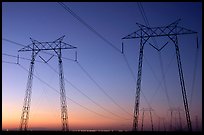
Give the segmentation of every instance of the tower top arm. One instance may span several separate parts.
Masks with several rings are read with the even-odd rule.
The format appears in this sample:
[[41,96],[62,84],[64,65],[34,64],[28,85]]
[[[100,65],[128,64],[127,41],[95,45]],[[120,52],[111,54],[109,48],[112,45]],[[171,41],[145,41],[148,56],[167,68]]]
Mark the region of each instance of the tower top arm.
[[138,28],[141,28],[136,31],[122,38],[122,39],[126,39],[141,38],[155,37],[166,36],[180,35],[189,34],[196,34],[198,33],[194,31],[180,26],[178,26],[178,24],[180,20],[180,19],[166,26],[158,27],[148,27],[144,25],[137,23],[136,24],[140,27]]
[[61,37],[56,40],[52,42],[40,42],[31,38],[30,38],[32,42],[32,44],[30,44],[19,50],[18,51],[18,52],[27,51],[36,51],[47,50],[51,50],[66,49],[75,49],[78,47],[73,47],[75,46],[69,44],[62,41],[65,36],[63,36]]

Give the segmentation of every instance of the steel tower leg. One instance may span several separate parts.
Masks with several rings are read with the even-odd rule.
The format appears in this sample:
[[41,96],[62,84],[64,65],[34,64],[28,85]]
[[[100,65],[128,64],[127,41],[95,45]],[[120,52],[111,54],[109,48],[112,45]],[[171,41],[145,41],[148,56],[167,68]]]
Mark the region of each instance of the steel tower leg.
[[61,109],[61,114],[62,126],[62,130],[65,131],[69,131],[68,122],[67,106],[66,98],[65,87],[64,78],[63,71],[63,67],[61,57],[61,50],[60,48],[58,57],[59,59],[59,75],[60,89],[60,93]]
[[144,117],[144,111],[143,109],[142,118],[142,122],[141,131],[143,131],[143,127]]
[[133,126],[133,131],[137,131],[138,130],[138,126],[139,110],[139,104],[140,96],[141,84],[142,68],[143,55],[143,51],[144,45],[149,38],[148,36],[148,38],[144,39],[146,38],[141,38],[140,45],[140,50],[139,59],[138,70],[137,79],[136,94],[135,104],[134,111]]
[[182,91],[182,95],[184,104],[185,111],[187,122],[189,132],[190,131],[192,131],[192,129],[190,115],[189,111],[187,98],[186,93],[184,79],[182,68],[181,60],[180,57],[180,53],[179,49],[177,36],[172,37],[174,38],[170,38],[174,40],[175,47],[176,49],[176,53],[177,61],[179,72],[180,82]]
[[150,111],[150,115],[151,121],[152,131],[154,131],[153,127],[153,123],[151,109]]
[[134,112],[133,127],[133,131],[137,131],[138,125],[139,109],[140,92],[141,88],[141,83],[142,67],[143,53],[143,49],[144,47],[142,41],[142,40],[141,38],[140,47],[139,61],[138,68],[138,74],[137,81],[136,94],[135,105]]
[[170,119],[171,117],[170,124],[170,131],[172,131],[172,121],[173,117],[172,114],[173,116],[173,111],[171,109],[170,112],[171,110],[170,114],[171,112],[171,116]]
[[24,130],[26,131],[28,126],[29,114],[31,100],[32,86],[33,77],[34,67],[35,55],[34,53],[36,52],[32,51],[32,57],[30,65],[30,67],[29,71],[27,84],[26,89],[24,101],[24,105],[23,106],[21,118],[20,125],[20,129],[21,131]]

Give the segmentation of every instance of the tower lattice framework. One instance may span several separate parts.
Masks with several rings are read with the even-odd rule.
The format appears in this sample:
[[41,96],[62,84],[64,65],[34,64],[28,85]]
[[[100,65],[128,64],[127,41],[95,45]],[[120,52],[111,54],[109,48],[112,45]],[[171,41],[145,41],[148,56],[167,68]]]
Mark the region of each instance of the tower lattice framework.
[[[138,131],[138,127],[139,109],[140,94],[141,88],[142,66],[143,56],[144,46],[148,41],[150,38],[159,37],[167,37],[172,41],[175,46],[176,52],[177,64],[179,72],[179,76],[180,80],[181,90],[183,101],[188,129],[189,131],[193,131],[192,130],[190,115],[188,105],[188,101],[187,99],[183,73],[182,68],[181,60],[180,56],[180,52],[178,44],[178,36],[180,35],[193,34],[197,34],[197,32],[196,32],[180,26],[178,26],[180,19],[166,26],[158,27],[148,27],[144,25],[137,23],[137,24],[139,27],[140,28],[136,31],[122,38],[123,40],[126,39],[140,39],[140,45],[139,60],[137,76],[136,89],[136,94],[134,110],[133,123],[133,131]],[[161,48],[160,49],[151,44],[149,44],[153,47],[158,51],[160,51],[166,44]],[[198,45],[198,37],[197,39],[197,47]]]
[[[18,51],[19,52],[31,51],[32,53],[30,67],[28,77],[27,86],[26,88],[24,101],[21,118],[20,123],[20,130],[25,130],[25,132],[28,128],[29,112],[30,112],[31,100],[32,87],[34,70],[34,65],[35,59],[37,55],[40,51],[54,51],[57,55],[58,59],[59,73],[59,78],[60,92],[61,112],[62,130],[65,131],[69,131],[68,121],[67,106],[66,95],[65,86],[63,69],[62,56],[62,50],[67,49],[75,49],[77,48],[73,46],[62,41],[65,36],[63,36],[52,42],[40,42],[31,38],[32,44],[27,46],[23,48]],[[41,59],[46,63],[55,55],[52,55],[52,57],[46,61],[40,56]]]

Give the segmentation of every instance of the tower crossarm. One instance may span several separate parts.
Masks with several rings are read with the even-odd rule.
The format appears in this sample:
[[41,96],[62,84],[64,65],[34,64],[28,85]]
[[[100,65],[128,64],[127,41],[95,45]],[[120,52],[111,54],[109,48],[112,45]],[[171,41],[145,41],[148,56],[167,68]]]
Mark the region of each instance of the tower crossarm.
[[188,34],[197,34],[197,32],[191,30],[180,26],[174,25],[167,25],[169,26],[161,27],[144,27],[144,26],[139,29],[136,31],[122,38],[122,39],[126,39],[141,38],[154,37],[171,36],[181,35]]
[[[60,49],[58,48],[65,49],[74,49],[78,48],[70,44],[64,42],[61,40],[65,37],[63,35],[62,37],[57,39],[57,40],[50,42],[40,42],[31,38],[30,38],[35,46],[34,47],[33,49],[32,44],[30,44],[19,50],[18,51],[18,52],[27,51],[33,51],[48,50],[55,50],[53,51]],[[61,43],[61,47],[60,45]]]

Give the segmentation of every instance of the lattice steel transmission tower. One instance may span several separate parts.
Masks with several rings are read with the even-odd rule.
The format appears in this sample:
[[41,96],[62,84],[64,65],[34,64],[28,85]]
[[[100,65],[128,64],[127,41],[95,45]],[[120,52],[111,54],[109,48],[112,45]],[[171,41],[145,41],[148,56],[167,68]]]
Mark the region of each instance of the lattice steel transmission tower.
[[174,112],[173,108],[171,108],[169,109],[170,113],[170,125],[169,130],[172,131],[173,129],[173,124],[172,126],[173,120],[173,112]]
[[[181,107],[175,108],[172,107],[169,109],[170,113],[170,125],[169,129],[170,131],[175,130],[183,131],[182,130],[182,126],[181,113],[182,109],[179,108]],[[175,119],[174,121],[175,123],[174,125],[173,123],[173,115]],[[173,124],[174,126],[174,130],[173,128]],[[178,126],[176,125],[178,124]],[[178,123],[177,122],[178,120]]]
[[142,108],[141,111],[143,112],[142,115],[142,122],[141,131],[143,131],[143,129],[144,117],[145,111],[149,111],[151,123],[151,127],[152,131],[154,131],[153,124],[152,113],[150,113],[154,110],[151,108]]
[[[136,31],[122,38],[123,40],[126,39],[140,39],[140,43],[139,60],[137,76],[137,80],[135,104],[134,110],[133,125],[133,131],[137,131],[138,129],[139,106],[140,96],[141,86],[142,66],[143,56],[144,46],[150,38],[159,37],[167,37],[174,43],[176,51],[177,62],[179,73],[180,82],[182,95],[185,111],[187,123],[189,131],[193,131],[192,130],[190,115],[188,107],[188,103],[186,93],[183,74],[181,61],[178,43],[178,35],[193,34],[197,34],[197,32],[196,32],[180,26],[178,26],[180,19],[166,26],[160,27],[148,27],[138,23],[137,24],[139,27],[140,28]],[[168,42],[160,49],[151,44],[149,44],[157,50],[157,51],[161,51],[161,50]],[[198,45],[198,36],[197,38],[197,47]]]
[[[57,55],[59,63],[58,65],[59,67],[59,76],[60,92],[61,112],[62,130],[65,131],[69,131],[68,120],[67,107],[66,96],[65,87],[63,70],[62,59],[62,50],[67,49],[75,49],[77,48],[73,46],[62,41],[65,36],[63,36],[52,42],[38,42],[37,40],[33,40],[31,37],[32,44],[27,46],[23,48],[18,51],[19,52],[31,51],[32,53],[30,67],[29,71],[27,84],[24,101],[21,118],[20,125],[20,130],[27,130],[28,126],[29,114],[31,101],[32,85],[33,79],[34,65],[35,59],[37,55],[40,51],[54,51]],[[52,55],[51,58],[46,61],[40,56],[41,59],[46,63],[55,55]]]

